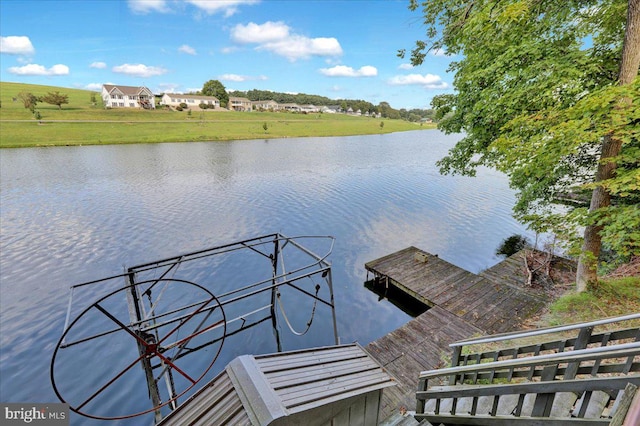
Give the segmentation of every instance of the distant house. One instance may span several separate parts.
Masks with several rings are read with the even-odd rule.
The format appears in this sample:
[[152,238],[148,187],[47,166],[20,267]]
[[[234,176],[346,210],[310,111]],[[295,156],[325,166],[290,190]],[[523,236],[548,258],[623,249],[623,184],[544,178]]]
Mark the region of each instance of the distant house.
[[325,106],[321,108],[322,112],[329,113],[336,113],[341,112],[341,110],[340,106],[335,105],[331,105],[329,106]]
[[155,98],[152,92],[148,88],[143,86],[139,87],[132,86],[110,85],[107,84],[103,85],[101,94],[105,108],[136,108],[155,109]]
[[276,111],[280,110],[280,106],[276,101],[272,100],[261,100],[257,101],[252,101],[252,106],[254,110],[259,110]]
[[228,107],[230,110],[239,111],[252,111],[252,103],[249,99],[241,97],[230,97]]
[[308,113],[315,113],[320,111],[320,109],[314,105],[301,105],[300,108],[301,112]]
[[162,96],[161,103],[163,105],[167,105],[174,108],[183,103],[187,104],[189,109],[200,109],[200,104],[206,104],[211,109],[220,109],[220,101],[216,97],[186,94],[166,93]]
[[286,111],[295,112],[299,112],[301,111],[301,107],[298,104],[294,103],[283,103],[285,104],[280,104],[281,109]]

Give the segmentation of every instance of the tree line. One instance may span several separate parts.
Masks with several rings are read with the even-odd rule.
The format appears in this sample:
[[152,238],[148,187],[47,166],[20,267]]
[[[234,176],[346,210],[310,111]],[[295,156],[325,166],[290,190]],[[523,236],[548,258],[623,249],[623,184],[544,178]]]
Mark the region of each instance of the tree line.
[[280,104],[290,103],[294,103],[302,105],[329,106],[337,106],[344,111],[353,110],[354,112],[360,110],[363,114],[367,113],[372,114],[381,114],[382,118],[398,119],[402,119],[407,121],[418,122],[424,119],[435,120],[435,111],[432,109],[393,109],[388,102],[382,102],[376,105],[364,100],[342,99],[332,99],[323,96],[303,93],[291,93],[277,92],[265,90],[253,89],[246,91],[233,91],[227,92],[223,84],[217,80],[210,80],[204,83],[202,90],[194,94],[216,97],[221,103],[221,107],[226,107],[230,97],[243,97],[253,101],[263,101],[272,100]]

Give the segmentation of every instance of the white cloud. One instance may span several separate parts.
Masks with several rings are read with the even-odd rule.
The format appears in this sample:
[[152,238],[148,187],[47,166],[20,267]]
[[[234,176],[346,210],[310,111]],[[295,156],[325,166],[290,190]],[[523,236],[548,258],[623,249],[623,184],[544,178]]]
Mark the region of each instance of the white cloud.
[[229,54],[234,52],[238,50],[238,48],[234,46],[228,46],[230,47],[225,47],[220,50],[222,54]]
[[239,75],[235,74],[225,74],[219,76],[219,80],[227,81],[242,82],[247,80],[248,79],[244,76]]
[[7,70],[12,74],[21,75],[44,76],[54,76],[69,75],[69,67],[65,65],[61,64],[57,64],[48,69],[42,65],[34,64],[30,64],[19,67],[11,67]]
[[325,37],[311,38],[291,33],[290,28],[282,22],[273,22],[269,21],[263,24],[257,24],[252,22],[246,25],[239,24],[232,28],[231,33],[232,40],[238,43],[245,44],[258,44],[257,50],[267,50],[293,61],[306,58],[313,56],[335,56],[343,54],[342,49],[337,39]]
[[141,13],[143,14],[151,12],[156,12],[165,13],[169,12],[166,0],[128,0],[128,4],[130,9],[135,13]]
[[100,91],[102,88],[102,84],[100,83],[90,83],[86,85],[85,84],[84,89],[94,91]]
[[218,77],[219,80],[227,81],[240,82],[249,81],[253,81],[257,80],[262,81],[268,80],[268,77],[263,75],[257,76],[250,76],[234,74],[223,74]]
[[407,75],[395,76],[387,82],[392,85],[418,85],[423,87],[427,89],[445,89],[450,87],[446,82],[442,81],[441,77],[436,75],[430,74],[420,75],[422,74],[411,74]]
[[0,53],[15,54],[22,55],[33,54],[35,50],[28,36],[8,36],[6,37],[0,37]]
[[338,65],[331,68],[324,68],[319,70],[323,75],[331,77],[371,77],[376,76],[378,72],[376,68],[372,66],[364,66],[357,70],[347,66],[342,65]]
[[[179,0],[184,3],[192,5],[208,14],[222,13],[227,17],[231,16],[237,12],[239,6],[245,4],[254,4],[259,2],[259,0]],[[136,13],[144,14],[154,12],[167,13],[172,11],[167,0],[128,0],[129,9]],[[177,4],[177,1],[172,2]]]
[[[158,83],[159,92],[162,93],[181,93],[177,90],[181,87],[180,86],[179,84],[171,83],[160,83],[159,85]],[[199,90],[201,89],[195,89],[195,91]]]
[[138,77],[148,77],[166,74],[167,70],[161,67],[149,66],[142,64],[125,64],[113,67],[112,72],[120,73]]
[[196,50],[192,47],[188,45],[185,44],[181,46],[178,49],[179,52],[184,53],[191,55],[197,55],[197,54]]
[[337,39],[333,38],[309,38],[302,36],[294,35],[281,41],[266,43],[260,46],[259,49],[271,51],[292,61],[299,59],[305,59],[314,56],[337,56],[343,54],[342,49]]
[[257,4],[260,0],[185,0],[185,2],[193,5],[209,14],[223,13],[227,17],[231,16],[237,12],[238,6],[246,4],[247,5]]
[[398,68],[398,69],[405,70],[409,70],[414,68],[414,66],[412,64],[408,63],[402,63]]
[[268,21],[263,24],[258,24],[251,22],[246,25],[239,24],[232,28],[231,33],[231,38],[236,42],[245,44],[252,43],[262,44],[263,43],[280,41],[289,37],[290,29],[287,25],[282,22],[276,22]]
[[[180,87],[180,85],[175,83],[161,83],[159,84],[158,85],[158,91],[161,93],[182,93],[178,90]],[[195,89],[196,91],[201,89]]]
[[100,69],[104,69],[108,66],[107,65],[105,62],[101,62],[97,61],[99,62],[94,62],[90,64],[90,68]]

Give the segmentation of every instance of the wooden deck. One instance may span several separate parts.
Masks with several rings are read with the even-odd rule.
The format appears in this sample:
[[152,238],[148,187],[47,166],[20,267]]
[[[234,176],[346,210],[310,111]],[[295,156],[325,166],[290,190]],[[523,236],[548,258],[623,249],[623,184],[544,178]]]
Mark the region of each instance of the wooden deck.
[[448,290],[460,283],[473,279],[477,276],[437,257],[413,246],[365,264],[365,268],[373,273],[378,278],[388,280],[389,285],[393,285],[412,297],[429,306],[434,306],[442,303],[442,299],[447,297]]
[[398,380],[398,387],[384,391],[381,417],[385,418],[403,407],[409,410],[415,409],[415,392],[420,371],[443,367],[444,360],[451,357],[450,343],[476,335],[501,333],[520,328],[523,321],[539,312],[549,302],[549,297],[544,290],[535,290],[525,286],[526,278],[524,274],[522,252],[514,255],[480,274],[474,274],[415,247],[410,247],[365,264],[365,268],[379,280],[402,291],[432,308],[408,323],[366,346],[366,350]]
[[386,418],[403,407],[410,411],[415,409],[416,403],[415,393],[418,385],[418,378],[420,371],[444,367],[445,360],[451,356],[451,351],[448,345],[453,342],[481,334],[483,331],[473,326],[446,310],[439,307],[434,307],[408,323],[366,346],[366,351],[384,367],[397,381],[396,387],[384,389],[381,405],[381,419]]

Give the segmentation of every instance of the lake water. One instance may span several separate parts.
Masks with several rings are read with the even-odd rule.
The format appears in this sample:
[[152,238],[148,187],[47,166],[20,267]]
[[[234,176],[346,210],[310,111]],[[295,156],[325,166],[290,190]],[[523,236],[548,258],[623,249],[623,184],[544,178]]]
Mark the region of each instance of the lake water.
[[[288,235],[331,235],[337,238],[331,258],[339,337],[343,343],[356,341],[364,345],[407,322],[410,318],[390,303],[364,288],[366,273],[364,263],[413,244],[469,271],[478,272],[501,260],[493,254],[502,240],[515,233],[531,235],[510,216],[515,197],[503,174],[482,169],[475,178],[439,175],[435,164],[460,137],[428,130],[385,135],[198,143],[10,149],[0,150],[0,257],[0,401],[5,402],[58,402],[49,380],[50,361],[64,325],[70,285],[123,272],[121,268],[273,232]],[[253,337],[236,339],[221,358],[225,362],[237,354],[274,351],[274,346]],[[333,335],[320,325],[305,345],[333,344]],[[149,403],[129,397],[126,382],[118,406]],[[72,425],[105,424],[73,414]],[[150,418],[108,423],[113,424],[150,424]]]

